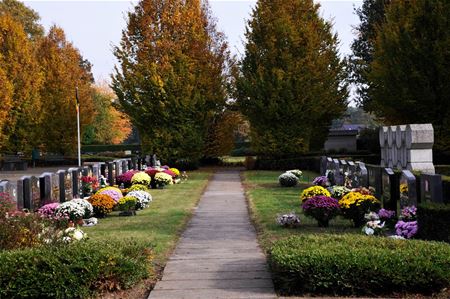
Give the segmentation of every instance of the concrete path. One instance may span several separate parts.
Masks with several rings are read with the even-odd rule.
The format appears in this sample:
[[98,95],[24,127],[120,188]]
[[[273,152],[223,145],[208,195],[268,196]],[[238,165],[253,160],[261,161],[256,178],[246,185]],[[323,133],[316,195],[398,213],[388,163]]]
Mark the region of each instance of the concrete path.
[[158,282],[148,299],[185,298],[193,299],[203,298],[276,298],[271,278],[267,268],[265,257],[257,243],[255,230],[249,219],[246,203],[238,171],[220,171],[215,174],[202,197],[198,207],[186,230],[183,234],[174,253],[165,267],[162,280]]

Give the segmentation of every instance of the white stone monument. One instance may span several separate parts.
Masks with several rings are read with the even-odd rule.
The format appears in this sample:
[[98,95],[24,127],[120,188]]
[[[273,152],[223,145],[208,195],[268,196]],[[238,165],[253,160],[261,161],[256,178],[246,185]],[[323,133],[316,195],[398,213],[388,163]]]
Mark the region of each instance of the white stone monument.
[[435,169],[433,163],[432,149],[434,141],[434,132],[432,124],[407,124],[409,125],[389,126],[380,127],[379,138],[381,149],[381,166],[384,167],[421,171],[422,173],[435,174]]

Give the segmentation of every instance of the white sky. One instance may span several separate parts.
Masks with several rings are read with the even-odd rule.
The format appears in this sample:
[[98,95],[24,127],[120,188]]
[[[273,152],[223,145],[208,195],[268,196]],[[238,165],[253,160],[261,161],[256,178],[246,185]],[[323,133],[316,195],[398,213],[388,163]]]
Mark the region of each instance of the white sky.
[[[95,80],[109,80],[114,65],[116,61],[112,53],[112,46],[119,43],[122,30],[125,26],[125,14],[134,6],[130,0],[105,0],[97,1],[83,0],[73,1],[57,0],[49,1],[34,0],[23,2],[28,6],[38,12],[41,17],[41,22],[47,30],[53,23],[63,28],[68,39],[81,51],[82,55],[92,63]],[[232,52],[236,54],[243,54],[244,31],[246,23],[250,16],[251,10],[257,1],[241,0],[210,0],[213,15],[217,18],[219,30],[223,31],[227,36]],[[362,4],[362,0],[356,1],[334,0],[320,0],[322,15],[327,20],[333,20],[334,28],[341,41],[341,55],[350,54],[349,46],[354,37],[352,33],[352,26],[358,24],[358,19],[354,12],[354,7],[358,7]]]

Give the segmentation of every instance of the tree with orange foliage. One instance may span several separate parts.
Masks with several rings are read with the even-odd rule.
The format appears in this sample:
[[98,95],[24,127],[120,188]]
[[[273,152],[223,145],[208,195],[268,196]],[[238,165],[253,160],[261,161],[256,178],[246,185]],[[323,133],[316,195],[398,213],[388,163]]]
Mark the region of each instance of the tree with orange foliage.
[[63,30],[57,26],[53,26],[48,33],[39,44],[37,56],[44,74],[44,83],[41,89],[43,121],[41,125],[43,146],[46,151],[66,154],[75,152],[77,141],[77,131],[75,89],[77,86],[79,95],[81,130],[83,132],[87,125],[93,122],[94,114],[94,107],[92,99],[92,95],[93,91],[91,87],[92,75],[90,69],[90,64],[85,61],[77,49],[71,43],[67,41]]
[[209,127],[217,115],[223,111],[227,97],[225,87],[227,78],[224,71],[229,61],[229,55],[223,34],[217,31],[206,3],[198,0],[183,1],[179,0],[141,0],[129,14],[127,28],[123,31],[121,43],[114,51],[119,63],[113,78],[112,87],[118,98],[121,110],[125,112],[137,128],[143,141],[144,148],[149,151],[156,151],[161,158],[173,160],[187,158],[195,160],[203,156]]
[[128,117],[123,113],[119,111],[113,106],[114,94],[108,86],[104,84],[100,84],[95,86],[93,98],[96,114],[93,123],[90,125],[89,136],[85,135],[85,144],[120,144],[129,136],[132,130],[131,123]]
[[0,15],[0,81],[2,82],[0,96],[2,100],[2,104],[0,108],[2,130],[0,144],[3,152],[30,152],[32,148],[39,144],[39,137],[36,129],[42,120],[40,91],[43,77],[36,59],[32,44],[26,34],[22,25],[9,14],[4,13]]

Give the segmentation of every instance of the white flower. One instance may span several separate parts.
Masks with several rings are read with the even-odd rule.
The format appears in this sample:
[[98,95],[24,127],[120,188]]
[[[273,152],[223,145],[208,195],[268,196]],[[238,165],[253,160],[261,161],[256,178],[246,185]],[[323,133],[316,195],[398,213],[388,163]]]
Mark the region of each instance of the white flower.
[[369,227],[365,227],[365,234],[368,235],[373,235],[375,231],[373,231],[375,230]]
[[79,230],[74,231],[73,236],[74,239],[78,241],[82,240],[84,238],[84,234],[83,231],[82,231],[78,229]]
[[62,238],[62,241],[65,243],[70,243],[72,240],[70,237],[66,236]]

